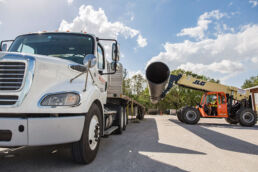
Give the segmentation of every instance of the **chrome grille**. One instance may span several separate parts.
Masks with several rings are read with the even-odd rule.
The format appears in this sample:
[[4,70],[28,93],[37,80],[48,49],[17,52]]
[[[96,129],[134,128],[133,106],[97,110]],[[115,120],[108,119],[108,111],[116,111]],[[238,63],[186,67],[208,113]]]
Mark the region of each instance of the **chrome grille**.
[[[23,62],[0,62],[0,90],[18,90],[21,88],[23,81],[25,70],[25,63]],[[1,101],[0,99],[0,103],[1,105]]]

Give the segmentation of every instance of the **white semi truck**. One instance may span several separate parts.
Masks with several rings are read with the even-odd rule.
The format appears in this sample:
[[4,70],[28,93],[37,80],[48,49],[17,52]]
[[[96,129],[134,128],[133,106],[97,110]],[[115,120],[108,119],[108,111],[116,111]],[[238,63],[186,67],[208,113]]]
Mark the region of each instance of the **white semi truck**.
[[[15,38],[7,50],[7,42],[11,40],[1,42],[0,57],[0,147],[35,146],[49,145],[71,143],[72,154],[76,162],[87,164],[93,161],[96,156],[100,142],[100,138],[105,135],[109,135],[115,132],[119,134],[126,128],[128,116],[126,114],[126,109],[133,109],[139,119],[142,119],[144,114],[144,107],[127,97],[122,95],[122,65],[118,65],[119,57],[119,46],[116,40],[112,39],[101,39],[93,35],[84,33],[58,32],[45,32],[21,35]],[[112,64],[107,61],[104,48],[101,44],[102,41],[112,41]]]

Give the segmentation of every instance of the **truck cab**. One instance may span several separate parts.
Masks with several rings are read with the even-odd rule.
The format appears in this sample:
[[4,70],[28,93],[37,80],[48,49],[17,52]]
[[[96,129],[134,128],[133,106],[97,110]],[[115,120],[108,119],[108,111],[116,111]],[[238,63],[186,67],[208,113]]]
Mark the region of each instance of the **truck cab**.
[[[5,41],[1,42],[0,63],[0,147],[35,146],[48,145],[70,143],[75,161],[82,163],[89,163],[94,160],[97,153],[100,139],[105,133],[111,133],[116,129],[121,129],[120,123],[116,122],[121,119],[121,113],[118,113],[107,106],[107,94],[108,76],[115,73],[117,69],[117,63],[119,59],[119,47],[117,41],[112,39],[100,39],[94,35],[82,33],[58,32],[47,32],[43,33],[36,33],[21,35],[15,39],[7,50]],[[101,41],[112,41],[112,63],[108,63],[106,59],[104,47],[101,45]],[[116,128],[111,129],[115,124]]]

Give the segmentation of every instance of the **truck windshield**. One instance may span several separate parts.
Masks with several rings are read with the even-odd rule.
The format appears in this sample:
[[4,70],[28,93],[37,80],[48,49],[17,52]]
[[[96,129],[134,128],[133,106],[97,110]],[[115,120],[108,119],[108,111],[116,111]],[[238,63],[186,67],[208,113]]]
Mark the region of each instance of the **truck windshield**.
[[41,34],[32,34],[24,35],[17,37],[11,46],[8,51],[13,52],[29,53],[34,54],[44,55],[56,57],[64,59],[73,61],[78,63],[83,64],[84,57],[88,54],[93,54],[94,41],[92,36],[83,34],[61,33],[45,33]]

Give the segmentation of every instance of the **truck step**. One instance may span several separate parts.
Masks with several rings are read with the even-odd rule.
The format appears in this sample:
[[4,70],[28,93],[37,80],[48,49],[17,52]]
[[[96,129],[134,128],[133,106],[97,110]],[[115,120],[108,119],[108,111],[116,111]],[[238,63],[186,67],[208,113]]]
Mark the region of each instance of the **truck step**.
[[107,110],[105,107],[104,112],[104,114],[107,115],[114,115],[118,112],[117,111],[113,110]]
[[118,130],[118,126],[112,126],[112,127],[104,131],[104,135],[109,135],[113,133],[111,132],[114,132],[117,128]]

